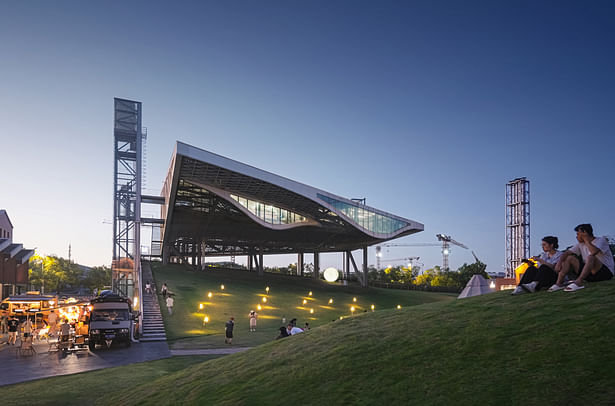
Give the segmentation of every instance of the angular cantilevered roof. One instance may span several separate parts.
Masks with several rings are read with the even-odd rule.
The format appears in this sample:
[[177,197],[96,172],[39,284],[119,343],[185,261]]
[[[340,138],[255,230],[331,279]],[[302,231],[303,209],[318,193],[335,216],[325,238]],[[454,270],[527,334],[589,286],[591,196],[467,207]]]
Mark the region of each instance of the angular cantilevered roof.
[[163,227],[163,250],[183,243],[194,244],[204,243],[204,255],[238,255],[251,253],[336,252],[356,249],[395,238],[423,231],[423,224],[358,203],[351,200],[230,159],[177,141],[162,193],[166,204],[162,207]]

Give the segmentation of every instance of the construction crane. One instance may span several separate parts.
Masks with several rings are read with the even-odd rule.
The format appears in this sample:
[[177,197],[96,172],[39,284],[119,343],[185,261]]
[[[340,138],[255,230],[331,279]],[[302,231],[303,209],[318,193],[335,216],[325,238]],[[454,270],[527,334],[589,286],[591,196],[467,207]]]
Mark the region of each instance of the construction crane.
[[[441,246],[442,248],[442,269],[445,270],[449,268],[449,263],[450,245],[453,244],[465,249],[469,249],[467,246],[453,239],[449,236],[442,234],[436,234],[437,239],[442,243],[425,243],[403,244],[384,244],[380,246],[376,246],[377,269],[380,269],[380,259],[382,255],[381,247],[416,247]],[[476,260],[478,260],[475,254],[473,253]]]

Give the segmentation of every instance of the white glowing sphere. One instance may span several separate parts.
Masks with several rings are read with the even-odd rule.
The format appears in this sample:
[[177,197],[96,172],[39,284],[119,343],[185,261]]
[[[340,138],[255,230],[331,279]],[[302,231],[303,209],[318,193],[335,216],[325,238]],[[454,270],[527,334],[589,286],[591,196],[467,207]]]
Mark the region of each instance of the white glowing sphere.
[[330,267],[326,269],[325,268],[324,274],[323,274],[326,281],[331,282],[335,282],[339,277],[339,272],[336,268]]

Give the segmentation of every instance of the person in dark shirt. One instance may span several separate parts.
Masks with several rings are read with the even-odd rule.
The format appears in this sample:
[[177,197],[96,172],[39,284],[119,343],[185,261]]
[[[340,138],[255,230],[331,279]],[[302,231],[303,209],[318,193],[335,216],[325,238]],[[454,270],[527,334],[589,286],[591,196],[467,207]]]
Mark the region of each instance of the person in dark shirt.
[[279,333],[277,337],[276,336],[276,340],[279,339],[284,338],[289,336],[288,332],[287,331],[286,327],[282,326],[279,329]]
[[229,321],[226,322],[225,329],[225,343],[230,344],[232,344],[233,335],[234,321],[234,317],[230,317]]
[[17,334],[19,327],[19,321],[16,317],[12,316],[8,321],[8,325],[9,337],[8,344],[16,345],[16,340]]

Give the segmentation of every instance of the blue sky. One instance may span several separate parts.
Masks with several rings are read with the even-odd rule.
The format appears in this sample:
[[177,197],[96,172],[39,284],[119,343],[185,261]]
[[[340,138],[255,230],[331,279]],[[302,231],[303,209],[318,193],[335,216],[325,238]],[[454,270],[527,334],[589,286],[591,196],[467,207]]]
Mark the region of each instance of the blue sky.
[[[598,235],[615,235],[613,177],[613,132],[615,121],[615,4],[609,1],[571,2],[524,1],[324,2],[115,2],[92,4],[77,2],[8,2],[0,13],[0,132],[2,168],[0,206],[8,211],[15,227],[15,239],[44,253],[66,256],[70,241],[76,261],[90,265],[110,264],[112,227],[102,221],[112,219],[112,120],[113,96],[142,101],[148,140],[147,184],[150,194],[159,192],[176,139],[346,197],[365,197],[369,205],[424,223],[426,231],[398,242],[436,242],[435,233],[445,233],[470,246],[492,271],[501,270],[505,262],[504,194],[506,181],[526,175],[531,181],[531,251],[538,254],[542,235],[558,235],[563,246],[574,243],[574,225],[591,221]],[[384,257],[420,256],[426,267],[441,263],[439,248],[391,248]],[[472,260],[470,252],[454,248],[450,258],[453,269]],[[276,257],[265,260],[265,265],[288,264],[293,257]],[[324,265],[341,266],[341,255],[324,257]]]

